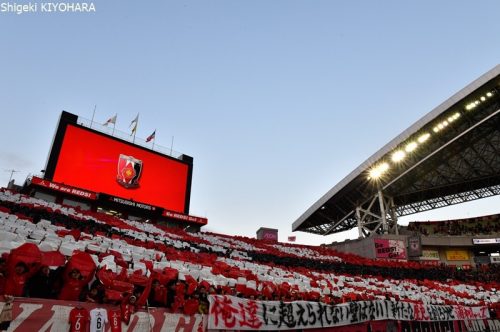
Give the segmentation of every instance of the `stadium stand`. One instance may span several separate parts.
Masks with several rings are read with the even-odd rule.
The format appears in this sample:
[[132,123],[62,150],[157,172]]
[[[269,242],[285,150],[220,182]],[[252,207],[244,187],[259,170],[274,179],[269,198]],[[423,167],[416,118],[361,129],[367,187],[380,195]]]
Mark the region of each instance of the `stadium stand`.
[[474,306],[488,305],[493,315],[497,315],[500,284],[500,268],[490,265],[479,271],[460,271],[444,266],[432,267],[414,262],[392,262],[368,259],[326,248],[267,242],[248,238],[209,233],[187,233],[182,230],[117,218],[44,201],[2,189],[0,193],[0,253],[2,254],[0,288],[2,294],[99,303],[130,304],[140,307],[148,304],[168,308],[169,312],[180,312],[189,315],[208,312],[207,294],[227,294],[251,299],[288,301],[305,300],[333,304],[364,300],[387,300],[427,304],[440,304]]
[[441,221],[417,222],[410,222],[408,226],[408,230],[417,232],[424,235],[446,235],[450,236],[469,235],[487,235],[500,233],[500,215],[483,216],[482,217]]

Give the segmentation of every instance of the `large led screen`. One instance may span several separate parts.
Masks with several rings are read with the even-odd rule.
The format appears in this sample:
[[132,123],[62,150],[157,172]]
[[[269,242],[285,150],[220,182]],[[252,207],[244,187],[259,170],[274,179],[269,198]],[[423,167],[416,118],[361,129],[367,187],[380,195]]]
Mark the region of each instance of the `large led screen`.
[[189,172],[189,165],[155,153],[73,125],[67,125],[53,177],[53,181],[93,191],[107,194],[184,213]]

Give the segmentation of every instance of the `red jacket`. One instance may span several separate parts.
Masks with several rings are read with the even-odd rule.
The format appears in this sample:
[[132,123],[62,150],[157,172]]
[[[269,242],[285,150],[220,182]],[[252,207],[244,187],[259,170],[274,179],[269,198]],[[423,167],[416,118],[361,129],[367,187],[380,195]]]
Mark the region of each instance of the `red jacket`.
[[30,274],[29,273],[25,273],[21,275],[15,274],[17,273],[11,273],[6,279],[5,283],[4,294],[9,295],[11,295],[17,297],[23,296],[25,285],[30,276]]
[[59,300],[76,301],[78,301],[83,289],[86,285],[87,284],[86,280],[67,278],[64,282],[64,284],[58,297]]

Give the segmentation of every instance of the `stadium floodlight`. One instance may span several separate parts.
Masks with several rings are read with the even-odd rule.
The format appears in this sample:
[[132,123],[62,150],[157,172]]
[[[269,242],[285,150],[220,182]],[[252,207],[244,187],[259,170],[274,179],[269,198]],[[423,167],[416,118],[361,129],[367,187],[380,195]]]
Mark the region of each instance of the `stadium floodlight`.
[[493,96],[493,93],[491,92],[487,92],[486,95],[488,98]]
[[455,120],[459,118],[461,115],[459,112],[456,112],[453,116],[453,117]]
[[399,162],[403,160],[405,158],[406,154],[405,152],[401,150],[397,150],[392,154],[392,158],[391,158],[393,162]]
[[369,172],[369,178],[373,179],[377,179],[381,177],[389,168],[389,164],[387,162],[383,162],[373,167]]
[[474,102],[470,102],[472,103],[467,104],[465,108],[467,109],[465,110],[469,110],[468,111],[473,109],[477,106],[476,105]]
[[433,130],[435,133],[440,132],[438,131],[440,130],[437,126],[433,128]]
[[481,101],[485,101],[486,99],[486,97],[485,96],[481,96],[480,99]]
[[411,142],[407,144],[405,148],[405,151],[409,153],[410,152],[414,151],[417,147],[419,145],[415,142]]
[[429,139],[431,135],[430,133],[425,133],[420,136],[419,136],[417,140],[419,143],[423,143]]

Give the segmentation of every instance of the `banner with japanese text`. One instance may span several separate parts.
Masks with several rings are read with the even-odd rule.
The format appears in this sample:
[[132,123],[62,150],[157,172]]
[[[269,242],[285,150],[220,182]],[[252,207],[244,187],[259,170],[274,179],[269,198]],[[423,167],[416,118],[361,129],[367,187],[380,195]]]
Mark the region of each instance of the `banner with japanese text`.
[[269,301],[257,301],[229,296],[209,296],[210,306],[208,321],[208,329],[253,330],[281,330],[319,328],[352,325],[368,321],[389,320],[412,321],[443,321],[489,319],[489,312],[487,307],[472,307],[441,305],[425,305],[406,302],[381,301],[368,301],[350,302],[332,306],[316,302],[299,301],[291,302]]

